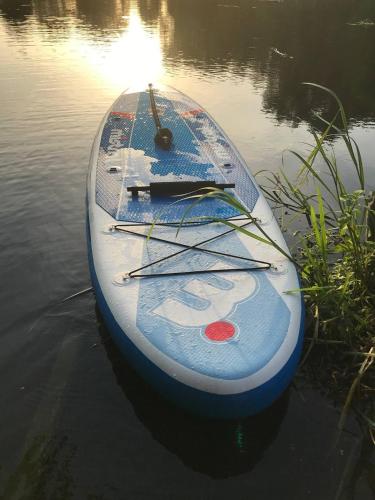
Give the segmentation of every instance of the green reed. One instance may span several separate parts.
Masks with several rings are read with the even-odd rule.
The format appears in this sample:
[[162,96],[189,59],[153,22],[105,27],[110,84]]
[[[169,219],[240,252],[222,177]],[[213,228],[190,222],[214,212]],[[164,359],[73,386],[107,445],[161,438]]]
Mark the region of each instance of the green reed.
[[[375,195],[366,190],[365,171],[360,150],[355,140],[350,136],[348,122],[343,105],[335,93],[327,88],[316,84],[306,83],[327,93],[337,102],[337,112],[330,122],[319,115],[315,115],[325,127],[322,133],[312,130],[313,146],[307,158],[296,152],[289,152],[301,163],[292,180],[287,174],[285,164],[278,173],[261,172],[267,184],[261,188],[276,212],[281,211],[283,228],[296,247],[289,256],[272,240],[244,206],[233,196],[218,189],[208,189],[203,195],[193,194],[188,198],[195,199],[186,212],[185,217],[195,204],[208,197],[217,197],[253,221],[259,232],[254,233],[225,220],[219,221],[240,231],[248,236],[272,245],[296,264],[300,276],[308,318],[307,343],[303,362],[312,365],[318,359],[322,369],[318,371],[321,382],[336,396],[345,396],[340,426],[342,426],[350,404],[354,400],[368,426],[371,437],[375,444],[374,404],[370,396],[374,389],[373,383],[375,379],[372,367],[375,355]],[[357,189],[349,190],[345,185],[333,146],[334,141],[342,141],[352,166]],[[296,227],[297,218],[302,230],[292,232],[291,226]],[[285,220],[285,210],[289,215]]]

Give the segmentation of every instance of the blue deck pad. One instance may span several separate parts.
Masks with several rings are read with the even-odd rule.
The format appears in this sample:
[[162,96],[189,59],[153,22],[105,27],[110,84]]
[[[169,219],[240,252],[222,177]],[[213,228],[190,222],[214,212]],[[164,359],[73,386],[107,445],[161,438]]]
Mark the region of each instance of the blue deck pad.
[[[286,336],[290,320],[290,312],[283,300],[273,287],[264,271],[214,274],[202,274],[144,279],[141,280],[137,315],[137,327],[156,348],[183,366],[209,376],[234,380],[248,376],[256,372],[268,363],[278,351]],[[216,268],[225,266],[242,267],[251,266],[251,263],[224,257],[219,257],[190,250],[159,265],[144,270],[145,273],[170,272]],[[226,253],[236,248],[236,255],[251,257],[236,234],[232,233],[205,246]],[[229,341],[223,342],[212,341],[205,334],[207,326],[223,319],[235,327],[235,335]],[[150,241],[146,246],[143,257],[143,265],[178,251],[175,246]],[[204,239],[223,231],[223,227],[208,229]]]
[[[156,129],[150,106],[149,93],[144,92],[140,94],[135,122],[130,146],[129,165],[124,178],[125,188],[132,185],[144,185],[153,182],[200,180],[215,180],[219,182],[226,182],[220,171],[200,155],[194,136],[174,108],[170,100],[156,94],[155,99],[162,126],[170,129],[173,134],[173,145],[171,150],[166,151],[156,146],[154,140]],[[141,222],[150,222],[154,220],[169,221],[179,221],[183,216],[187,207],[191,205],[191,201],[176,201],[172,199],[151,199],[147,194],[135,199],[128,196],[123,196],[117,219],[122,220]],[[189,213],[189,217],[215,217],[226,218],[238,215],[238,212],[223,202],[216,200],[204,200]]]
[[163,181],[183,180],[193,178],[197,180],[216,180],[223,183],[224,179],[220,172],[215,172],[214,166],[199,156],[199,152],[194,142],[194,136],[174,109],[170,100],[164,98],[156,93],[155,100],[162,126],[171,130],[173,134],[173,144],[171,150],[164,150],[156,146],[154,140],[156,129],[150,106],[150,99],[148,93],[142,93],[140,97],[131,146],[132,148],[144,151],[145,155],[158,159],[153,162],[150,173],[154,181],[158,180]]
[[[149,93],[123,94],[108,117],[103,129],[97,166],[96,202],[117,220],[140,222],[163,221],[179,221],[183,216],[187,207],[191,205],[191,201],[177,201],[166,198],[151,200],[149,194],[144,194],[138,198],[132,198],[125,188],[130,186],[151,184],[149,182],[210,180],[235,183],[236,187],[231,193],[239,196],[249,210],[253,209],[259,195],[257,190],[237,154],[219,129],[203,110],[196,111],[194,102],[175,92],[159,93],[155,90],[155,98],[162,126],[170,129],[173,134],[173,145],[170,151],[165,151],[156,146],[154,140],[156,129],[150,106]],[[189,218],[200,217],[228,218],[238,215],[238,211],[221,201],[209,199],[203,201],[189,213]],[[114,174],[107,171],[110,166],[119,166],[119,172]]]

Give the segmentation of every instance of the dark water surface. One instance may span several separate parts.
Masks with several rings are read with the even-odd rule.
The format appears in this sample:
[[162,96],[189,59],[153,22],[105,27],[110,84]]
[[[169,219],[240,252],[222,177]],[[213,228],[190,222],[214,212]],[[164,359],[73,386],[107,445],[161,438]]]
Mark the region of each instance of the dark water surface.
[[[292,0],[288,1],[214,0],[0,0],[0,176],[1,320],[0,347],[0,499],[12,499],[234,499],[298,500],[307,499],[371,499],[374,492],[374,467],[354,424],[335,442],[335,429],[339,412],[299,375],[289,392],[263,415],[236,422],[202,421],[179,412],[156,396],[122,360],[103,326],[92,293],[62,303],[63,298],[90,286],[85,243],[85,179],[91,144],[101,118],[114,99],[126,86],[161,81],[183,90],[207,109],[220,123],[238,147],[254,172],[263,168],[275,170],[280,166],[283,149],[306,149],[311,110],[334,111],[329,98],[300,84],[305,80],[327,85],[340,95],[349,114],[351,129],[363,152],[367,164],[369,185],[375,186],[375,5],[373,0]],[[342,154],[344,178],[353,183],[352,174]]]

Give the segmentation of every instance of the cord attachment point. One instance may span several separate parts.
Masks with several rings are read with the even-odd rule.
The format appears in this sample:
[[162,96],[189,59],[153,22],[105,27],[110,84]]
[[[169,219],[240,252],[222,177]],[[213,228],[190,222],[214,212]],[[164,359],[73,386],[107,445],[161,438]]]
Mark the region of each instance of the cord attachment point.
[[284,275],[288,272],[288,268],[287,264],[285,260],[275,260],[273,264],[272,263],[268,271],[268,272],[271,276],[275,276]]
[[110,225],[105,225],[102,230],[102,233],[105,234],[110,234],[116,232],[116,225],[114,224],[108,224]]
[[117,286],[124,286],[130,283],[131,279],[131,277],[129,274],[129,273],[122,272],[117,274],[116,274],[113,280],[113,284],[114,284]]

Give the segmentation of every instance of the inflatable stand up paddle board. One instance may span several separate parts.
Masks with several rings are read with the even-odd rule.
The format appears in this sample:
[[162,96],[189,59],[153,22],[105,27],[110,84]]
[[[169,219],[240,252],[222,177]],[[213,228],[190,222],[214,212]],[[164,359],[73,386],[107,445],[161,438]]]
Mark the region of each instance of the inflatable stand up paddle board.
[[[285,294],[300,287],[293,263],[277,249],[217,221],[222,218],[262,237],[263,230],[288,254],[287,246],[271,210],[245,163],[226,135],[202,107],[178,91],[167,87],[150,87],[141,91],[125,91],[114,103],[103,119],[93,145],[88,180],[88,241],[90,270],[98,304],[113,339],[127,360],[157,391],[183,408],[208,417],[235,418],[260,412],[281,395],[291,381],[299,359],[303,336],[303,314],[301,293]],[[233,194],[250,213],[250,218],[218,198],[207,197],[192,206],[192,200],[181,199],[181,195],[192,192],[205,193],[208,186]],[[182,218],[184,223],[176,233]]]

